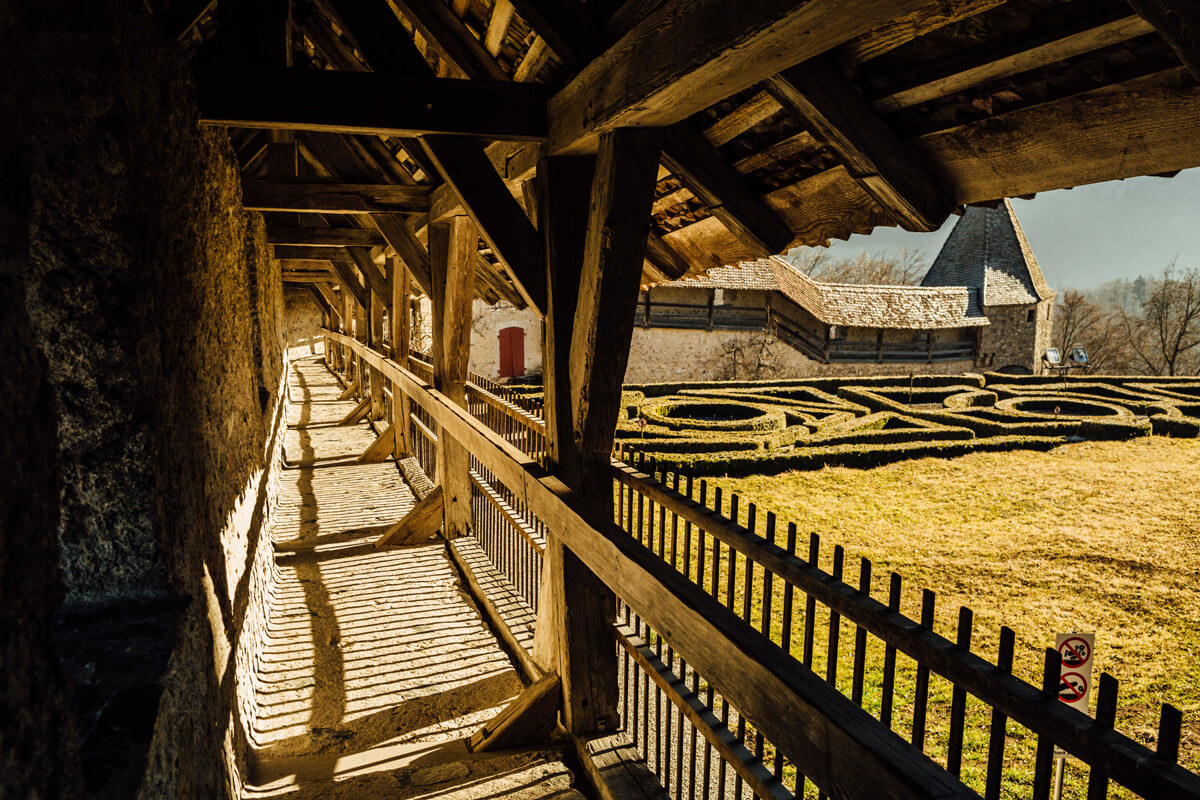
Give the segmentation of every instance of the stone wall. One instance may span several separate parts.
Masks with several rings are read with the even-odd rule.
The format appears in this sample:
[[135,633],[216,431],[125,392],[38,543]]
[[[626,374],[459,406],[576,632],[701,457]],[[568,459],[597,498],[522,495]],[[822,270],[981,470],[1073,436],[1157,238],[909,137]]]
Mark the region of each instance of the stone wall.
[[534,312],[528,309],[518,309],[503,301],[494,306],[475,299],[473,309],[470,361],[470,371],[496,381],[499,377],[499,331],[511,327],[521,327],[524,331],[524,374],[540,373],[542,365],[542,321]]
[[[74,678],[72,717],[76,730],[61,747],[62,728],[31,731],[19,750],[6,729],[0,743],[0,764],[65,747],[59,758],[38,758],[16,786],[5,783],[3,796],[72,796],[71,787],[39,788],[39,783],[77,781],[91,796],[232,797],[239,794],[256,641],[263,633],[271,576],[269,531],[276,493],[284,357],[280,274],[268,255],[262,220],[241,210],[239,173],[225,134],[199,126],[185,62],[134,0],[87,5],[49,0],[7,29],[26,43],[17,72],[6,67],[4,86],[28,115],[16,148],[27,183],[28,244],[20,273],[29,338],[44,357],[50,389],[41,406],[53,410],[57,431],[49,442],[45,425],[30,425],[29,438],[57,474],[30,476],[23,527],[33,526],[22,571],[44,582],[30,618],[57,623],[23,632],[29,660],[42,657],[52,645]],[[24,685],[31,721],[63,705],[67,696],[50,669],[40,685]],[[13,419],[38,393],[4,393],[6,418]],[[20,314],[5,314],[3,342],[20,329]],[[8,680],[14,641],[5,638],[0,656]],[[2,186],[8,203],[22,191],[6,178]]]
[[[1041,373],[1041,357],[1050,343],[1053,324],[1053,298],[1036,304],[1004,306],[990,306],[983,309],[991,324],[982,329],[979,356],[981,367],[993,370],[1016,368],[1037,374]],[[1028,319],[1032,311],[1034,320]]]
[[323,326],[323,312],[311,292],[306,288],[288,286],[283,293],[285,308],[284,317],[286,321],[286,340],[290,358],[297,358],[324,352],[324,343],[321,331]]
[[658,382],[734,380],[836,376],[931,374],[955,374],[973,370],[975,363],[971,359],[929,363],[884,363],[824,364],[806,357],[790,346],[765,333],[749,331],[634,328],[629,360],[624,380],[626,384]]

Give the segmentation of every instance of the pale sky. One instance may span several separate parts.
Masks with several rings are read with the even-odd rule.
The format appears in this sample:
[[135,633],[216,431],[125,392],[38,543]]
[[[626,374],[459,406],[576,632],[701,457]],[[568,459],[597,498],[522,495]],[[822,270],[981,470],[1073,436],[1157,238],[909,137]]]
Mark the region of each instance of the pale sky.
[[[1012,205],[1051,288],[1090,288],[1115,278],[1157,273],[1174,258],[1179,268],[1200,268],[1200,168],[1183,171],[1171,179],[1145,177],[1097,184],[1039,194],[1032,200],[1014,200]],[[897,228],[881,228],[868,236],[853,235],[848,241],[833,240],[830,255],[851,258],[861,251],[884,255],[906,248],[920,250],[931,263],[958,218],[952,215],[938,232],[910,233]]]

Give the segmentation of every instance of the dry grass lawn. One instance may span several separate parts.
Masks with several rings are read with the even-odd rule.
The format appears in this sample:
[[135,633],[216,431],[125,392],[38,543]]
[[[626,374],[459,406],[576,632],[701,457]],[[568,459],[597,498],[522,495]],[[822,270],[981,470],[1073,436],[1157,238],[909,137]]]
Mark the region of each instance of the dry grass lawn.
[[[775,476],[711,481],[758,504],[759,516],[774,510],[781,522],[797,521],[802,536],[817,531],[823,539],[822,565],[828,570],[834,543],[847,548],[846,581],[857,583],[859,556],[873,560],[877,598],[885,599],[888,570],[905,576],[904,612],[917,619],[920,586],[938,592],[937,630],[952,640],[959,605],[975,610],[975,651],[994,659],[999,627],[1008,624],[1018,635],[1016,674],[1036,685],[1040,682],[1042,650],[1054,644],[1054,631],[1094,631],[1097,635],[1096,672],[1108,671],[1121,681],[1117,729],[1153,747],[1159,703],[1168,701],[1184,710],[1183,765],[1200,770],[1200,442],[1153,437],[1128,442],[1071,444],[1049,452],[980,453],[949,460],[923,459],[867,470],[836,468]],[[967,746],[985,747],[985,738],[969,736]],[[1012,757],[1028,751],[1018,743]],[[982,779],[967,769],[968,782]]]

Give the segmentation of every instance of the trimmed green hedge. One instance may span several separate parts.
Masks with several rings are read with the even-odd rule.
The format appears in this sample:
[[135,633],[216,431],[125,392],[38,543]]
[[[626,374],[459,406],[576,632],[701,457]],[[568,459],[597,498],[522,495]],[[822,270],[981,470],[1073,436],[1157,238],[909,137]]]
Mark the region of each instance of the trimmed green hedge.
[[875,444],[843,444],[827,447],[798,448],[784,453],[728,454],[674,458],[667,453],[657,458],[669,471],[677,470],[700,476],[717,476],[740,477],[751,475],[772,475],[787,471],[819,470],[825,467],[836,466],[865,469],[915,458],[931,457],[948,458],[975,452],[1011,451],[1020,449],[1049,450],[1065,442],[1062,437],[1025,437],[1016,436],[952,441],[927,441]]

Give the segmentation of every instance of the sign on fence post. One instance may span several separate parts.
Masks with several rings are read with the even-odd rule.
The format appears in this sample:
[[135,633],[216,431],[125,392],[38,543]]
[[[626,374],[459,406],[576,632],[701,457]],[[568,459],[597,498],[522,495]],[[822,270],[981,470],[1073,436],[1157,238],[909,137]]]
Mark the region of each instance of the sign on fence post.
[[[1089,709],[1094,659],[1095,633],[1056,633],[1055,645],[1061,657],[1059,688],[1059,700],[1086,715]],[[1056,764],[1054,796],[1057,800],[1061,799],[1066,752],[1055,745]]]

